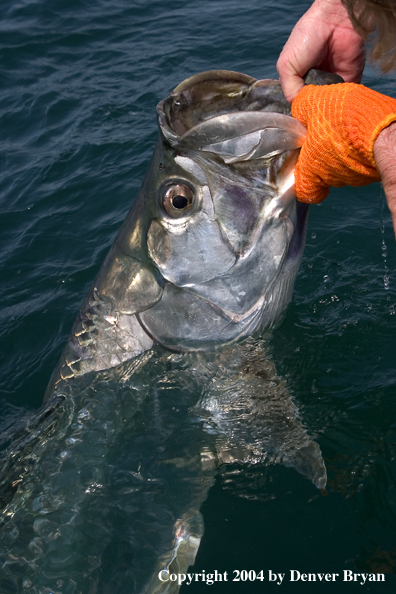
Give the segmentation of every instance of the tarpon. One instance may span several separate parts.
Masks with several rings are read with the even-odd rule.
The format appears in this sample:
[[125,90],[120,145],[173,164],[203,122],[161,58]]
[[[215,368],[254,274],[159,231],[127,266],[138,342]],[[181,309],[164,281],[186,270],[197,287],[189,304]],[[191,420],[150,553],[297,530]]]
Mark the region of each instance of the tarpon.
[[270,459],[295,468],[321,489],[326,485],[326,470],[318,445],[310,438],[297,417],[297,408],[264,351],[262,334],[278,322],[289,303],[304,248],[308,207],[295,201],[294,168],[306,132],[304,126],[290,116],[290,108],[277,81],[256,79],[236,72],[210,71],[188,78],[157,106],[159,137],[144,183],[81,309],[48,388],[43,407],[2,436],[11,440],[1,459],[0,495],[2,503],[0,591],[34,593],[157,592],[177,590],[178,584],[167,580],[170,574],[185,571],[193,562],[204,529],[199,509],[213,481],[217,467],[228,462],[264,463]]

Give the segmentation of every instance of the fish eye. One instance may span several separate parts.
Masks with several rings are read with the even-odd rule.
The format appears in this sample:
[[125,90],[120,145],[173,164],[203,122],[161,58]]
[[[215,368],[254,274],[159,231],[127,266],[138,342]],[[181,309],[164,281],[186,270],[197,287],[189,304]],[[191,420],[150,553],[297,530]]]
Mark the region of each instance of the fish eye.
[[194,192],[188,185],[180,183],[173,184],[166,187],[162,200],[162,204],[164,209],[167,214],[173,217],[183,217],[190,210],[193,204],[194,196]]

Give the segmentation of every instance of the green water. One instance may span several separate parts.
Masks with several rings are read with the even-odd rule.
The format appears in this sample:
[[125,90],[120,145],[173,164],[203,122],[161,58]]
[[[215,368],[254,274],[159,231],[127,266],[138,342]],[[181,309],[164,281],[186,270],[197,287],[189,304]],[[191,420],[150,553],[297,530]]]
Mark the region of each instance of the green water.
[[[181,81],[194,73],[215,68],[237,70],[259,78],[276,78],[275,61],[293,25],[310,3],[252,1],[247,4],[221,0],[157,2],[116,0],[95,2],[47,0],[3,1],[1,10],[0,163],[0,426],[3,430],[14,419],[40,405],[47,384],[80,305],[140,185],[156,139],[155,104]],[[305,426],[320,444],[329,473],[328,492],[321,494],[303,476],[281,466],[223,469],[203,506],[205,533],[192,573],[228,572],[229,581],[210,585],[214,592],[313,591],[390,593],[395,591],[396,534],[396,437],[395,358],[396,250],[390,218],[379,184],[361,189],[335,189],[323,204],[311,208],[307,244],[292,303],[282,325],[272,335],[270,355],[298,405]],[[368,66],[363,82],[379,91],[396,96],[396,76],[384,77]],[[384,572],[386,582],[361,584],[341,581],[344,568],[357,572]],[[290,569],[306,573],[333,572],[341,574],[336,582],[290,582]],[[234,570],[263,570],[264,580],[233,582]],[[283,584],[268,583],[268,571],[286,573]],[[203,582],[195,582],[183,592],[207,589]]]

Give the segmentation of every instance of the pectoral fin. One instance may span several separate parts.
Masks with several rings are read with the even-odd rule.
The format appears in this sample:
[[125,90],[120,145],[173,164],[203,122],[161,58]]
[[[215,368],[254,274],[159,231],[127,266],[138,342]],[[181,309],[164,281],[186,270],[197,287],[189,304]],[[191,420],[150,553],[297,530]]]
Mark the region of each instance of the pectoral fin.
[[317,488],[324,488],[327,480],[326,469],[319,445],[311,439],[298,417],[298,410],[283,382],[277,375],[274,365],[267,359],[260,344],[251,340],[243,346],[237,345],[229,348],[221,354],[225,364],[220,364],[218,374],[200,401],[200,405],[207,415],[206,426],[212,430],[216,429],[221,434],[218,456],[220,462],[256,462],[276,461],[293,468],[312,481]]

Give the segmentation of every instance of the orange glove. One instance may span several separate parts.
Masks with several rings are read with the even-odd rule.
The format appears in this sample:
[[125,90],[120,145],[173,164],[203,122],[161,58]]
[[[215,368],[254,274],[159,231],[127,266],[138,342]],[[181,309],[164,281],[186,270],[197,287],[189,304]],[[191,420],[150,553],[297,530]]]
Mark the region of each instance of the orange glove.
[[292,103],[292,115],[307,127],[307,135],[301,150],[295,172],[296,195],[301,202],[314,203],[320,202],[329,194],[329,186],[338,187],[346,185],[361,186],[380,180],[380,175],[376,167],[373,154],[374,142],[381,131],[396,119],[396,99],[383,95],[362,85],[353,83],[343,83],[324,86],[309,85],[302,88]]

